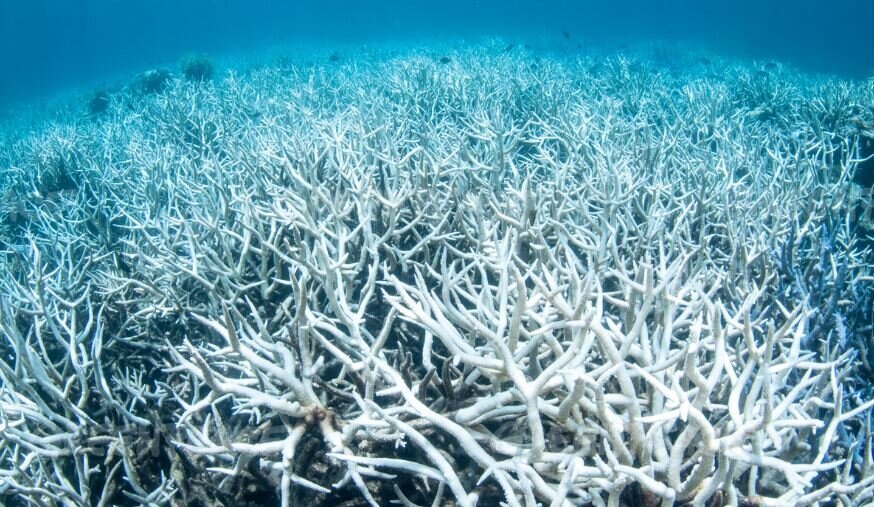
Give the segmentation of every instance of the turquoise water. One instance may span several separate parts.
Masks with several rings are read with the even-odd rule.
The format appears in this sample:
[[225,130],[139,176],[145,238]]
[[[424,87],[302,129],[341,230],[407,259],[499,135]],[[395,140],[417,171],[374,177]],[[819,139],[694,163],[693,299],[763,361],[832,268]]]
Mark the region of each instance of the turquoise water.
[[494,0],[430,2],[422,1],[359,1],[200,0],[194,1],[38,0],[27,2],[3,2],[0,13],[0,104],[23,97],[37,98],[56,90],[76,85],[98,83],[123,72],[132,72],[178,59],[183,53],[194,52],[226,53],[285,43],[371,43],[495,36],[508,38],[520,43],[553,39],[563,44],[562,31],[572,36],[565,44],[569,50],[593,42],[638,43],[650,40],[684,41],[739,55],[785,60],[807,70],[853,77],[868,77],[874,68],[874,30],[874,3],[866,0],[841,0],[833,2],[748,0],[712,2],[688,0],[540,1]]

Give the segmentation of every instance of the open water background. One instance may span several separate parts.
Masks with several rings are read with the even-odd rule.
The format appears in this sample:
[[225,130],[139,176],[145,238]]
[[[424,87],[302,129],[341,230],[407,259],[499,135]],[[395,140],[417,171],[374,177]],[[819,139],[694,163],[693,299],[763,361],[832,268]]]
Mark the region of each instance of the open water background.
[[552,40],[574,50],[591,43],[629,44],[655,40],[694,44],[736,56],[782,60],[809,72],[833,74],[843,78],[864,79],[874,74],[874,0],[813,1],[741,0],[715,2],[686,0],[539,1],[505,0],[451,1],[391,0],[376,1],[330,0],[0,0],[0,106],[24,100],[33,101],[69,87],[96,86],[124,73],[135,73],[156,65],[175,63],[183,54],[257,51],[263,47],[288,44],[357,44],[471,39],[494,36],[520,43]]

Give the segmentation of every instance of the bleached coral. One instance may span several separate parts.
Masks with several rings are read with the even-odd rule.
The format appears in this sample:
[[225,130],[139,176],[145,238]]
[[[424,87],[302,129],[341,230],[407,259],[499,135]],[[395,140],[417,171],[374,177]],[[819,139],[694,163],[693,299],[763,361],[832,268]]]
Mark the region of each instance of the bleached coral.
[[[210,88],[174,81],[161,95],[132,97],[136,112],[75,125],[77,189],[26,202],[28,223],[7,224],[2,316],[0,492],[34,503],[224,504],[331,505],[354,498],[374,504],[549,505],[809,505],[827,500],[857,506],[873,492],[868,351],[871,331],[872,258],[869,235],[852,218],[861,201],[853,183],[859,145],[852,123],[873,96],[869,85],[815,81],[779,68],[760,70],[711,59],[677,70],[654,68],[645,55],[568,57],[480,47],[458,52],[445,64],[412,53],[311,68],[287,63],[227,76]],[[28,167],[42,142],[39,134],[8,156],[13,167]]]

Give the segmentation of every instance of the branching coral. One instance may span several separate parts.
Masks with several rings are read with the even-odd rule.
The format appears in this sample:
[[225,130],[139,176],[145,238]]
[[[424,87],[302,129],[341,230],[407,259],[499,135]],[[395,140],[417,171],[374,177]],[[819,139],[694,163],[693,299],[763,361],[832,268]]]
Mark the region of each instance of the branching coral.
[[[858,506],[874,492],[868,357],[871,331],[872,252],[852,217],[859,139],[833,133],[872,99],[865,86],[812,83],[785,70],[759,73],[724,61],[720,77],[656,71],[645,57],[538,58],[497,46],[453,53],[451,66],[413,55],[311,68],[260,69],[204,87],[173,80],[160,96],[138,96],[136,125],[117,118],[77,124],[79,165],[88,171],[89,181],[51,206],[34,206],[25,237],[6,255],[2,299],[0,493],[35,504],[224,504],[330,505],[355,500],[375,505],[497,505],[813,505],[827,500]],[[22,148],[14,165],[25,168],[35,155]],[[807,94],[814,94],[830,115],[808,105]]]

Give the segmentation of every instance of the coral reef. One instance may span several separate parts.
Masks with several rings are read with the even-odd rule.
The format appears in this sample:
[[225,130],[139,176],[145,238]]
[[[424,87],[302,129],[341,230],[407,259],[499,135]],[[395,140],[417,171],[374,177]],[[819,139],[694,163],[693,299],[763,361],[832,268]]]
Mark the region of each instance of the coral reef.
[[181,72],[183,77],[191,81],[200,82],[212,80],[215,70],[215,66],[212,60],[206,55],[187,55],[181,60],[180,65]]
[[154,68],[146,71],[137,76],[132,86],[132,89],[142,94],[154,94],[162,92],[170,85],[172,77],[170,70],[165,68]]
[[874,83],[848,83],[800,75],[779,65],[763,68],[710,55],[675,54],[684,64],[663,70],[644,49],[616,54],[538,54],[497,43],[451,50],[451,66],[414,49],[340,59],[327,52],[317,66],[264,67],[227,75],[207,88],[184,80],[154,79],[162,94],[127,92],[130,112],[97,122],[65,118],[0,150],[4,186],[22,199],[14,223],[0,221],[0,500],[7,505],[610,505],[863,505],[874,493],[872,453],[874,260],[870,230],[859,225],[856,211],[866,196],[853,179],[862,161],[857,122],[871,122]]
[[105,113],[109,108],[111,104],[111,96],[106,90],[98,90],[93,92],[89,98],[87,104],[87,113],[93,117],[99,116]]

